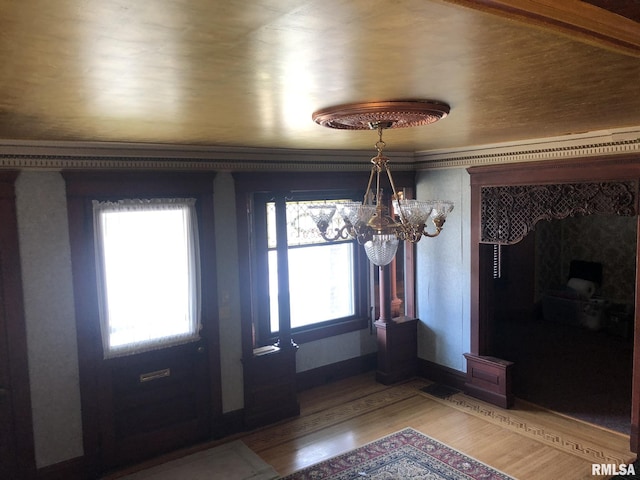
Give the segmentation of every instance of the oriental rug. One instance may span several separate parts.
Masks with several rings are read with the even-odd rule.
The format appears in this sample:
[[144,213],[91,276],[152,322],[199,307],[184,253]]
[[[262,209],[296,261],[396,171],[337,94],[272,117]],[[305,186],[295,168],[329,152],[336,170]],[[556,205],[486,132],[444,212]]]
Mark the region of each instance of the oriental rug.
[[283,478],[283,480],[349,480],[353,479],[386,480],[409,480],[414,479],[427,480],[513,480],[511,477],[479,461],[465,455],[411,428],[407,428],[354,450],[302,470]]

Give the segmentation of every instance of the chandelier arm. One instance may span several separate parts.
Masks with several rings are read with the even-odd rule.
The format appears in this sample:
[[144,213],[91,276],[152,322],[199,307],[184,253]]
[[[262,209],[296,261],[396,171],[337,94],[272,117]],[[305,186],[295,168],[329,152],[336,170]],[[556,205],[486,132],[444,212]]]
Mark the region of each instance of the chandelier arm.
[[435,217],[432,221],[436,228],[436,230],[434,233],[430,233],[427,231],[426,224],[421,235],[431,238],[438,236],[441,232],[443,228],[444,222],[445,224],[445,219],[441,217]]
[[347,232],[347,227],[346,225],[340,228],[334,228],[333,230],[336,236],[329,236],[327,232],[328,230],[328,223],[325,221],[321,221],[317,223],[317,227],[320,232],[321,237],[326,241],[331,242],[335,241],[339,239],[346,239],[348,235]]
[[441,232],[442,230],[441,228],[436,230],[434,233],[431,233],[427,232],[426,227],[422,233],[422,237],[423,236],[431,238],[437,237]]
[[385,170],[391,186],[393,195],[391,198],[397,200],[398,212],[395,212],[399,215],[401,225],[405,226],[408,222],[406,218],[405,212],[403,210],[395,185],[394,181],[392,177],[391,171],[387,165],[385,165]]
[[373,182],[374,175],[376,171],[376,167],[374,164],[371,169],[368,184],[364,194],[363,204],[369,204],[368,200],[369,192],[371,191],[371,187]]

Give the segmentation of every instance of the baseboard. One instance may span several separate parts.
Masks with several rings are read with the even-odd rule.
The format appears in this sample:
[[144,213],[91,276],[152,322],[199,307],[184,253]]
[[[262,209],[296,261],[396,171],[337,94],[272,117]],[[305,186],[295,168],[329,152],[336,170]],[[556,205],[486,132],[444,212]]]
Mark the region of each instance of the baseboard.
[[301,391],[326,384],[366,372],[375,370],[377,365],[377,353],[375,352],[370,354],[327,365],[297,373],[296,376],[297,390]]
[[70,480],[84,480],[96,477],[90,473],[85,456],[71,459],[38,469],[36,473],[37,480],[57,480],[61,479]]
[[224,413],[221,418],[219,424],[214,427],[214,439],[222,438],[239,433],[245,430],[244,421],[244,408]]
[[441,365],[418,357],[418,375],[429,380],[449,386],[464,391],[466,379],[466,373]]

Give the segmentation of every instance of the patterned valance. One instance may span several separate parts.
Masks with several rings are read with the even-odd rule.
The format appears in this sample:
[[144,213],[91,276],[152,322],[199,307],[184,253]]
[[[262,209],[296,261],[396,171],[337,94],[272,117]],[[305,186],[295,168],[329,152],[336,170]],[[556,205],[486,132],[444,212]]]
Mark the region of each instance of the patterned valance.
[[638,215],[638,181],[616,182],[572,183],[563,184],[481,187],[481,242],[497,244],[516,244],[533,230],[537,222],[541,220],[563,219],[570,216],[598,214],[608,214],[628,216]]

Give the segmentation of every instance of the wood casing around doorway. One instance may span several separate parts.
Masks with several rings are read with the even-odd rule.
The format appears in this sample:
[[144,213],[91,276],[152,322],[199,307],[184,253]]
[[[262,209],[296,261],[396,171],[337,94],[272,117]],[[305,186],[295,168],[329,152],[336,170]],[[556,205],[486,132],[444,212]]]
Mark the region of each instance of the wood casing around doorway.
[[[596,157],[549,162],[544,161],[472,167],[468,168],[471,187],[471,355],[492,356],[491,332],[494,315],[490,289],[487,285],[491,267],[482,253],[486,246],[481,241],[482,218],[481,201],[481,191],[483,187],[519,185],[556,184],[585,182],[628,181],[640,182],[640,158],[635,155]],[[640,256],[636,255],[636,295],[634,348],[632,390],[631,432],[630,441],[631,450],[637,453],[640,448],[640,338],[638,334],[640,318],[637,301],[640,296],[640,283],[637,278],[640,273]],[[638,192],[635,191],[636,199],[635,211],[638,212]]]

